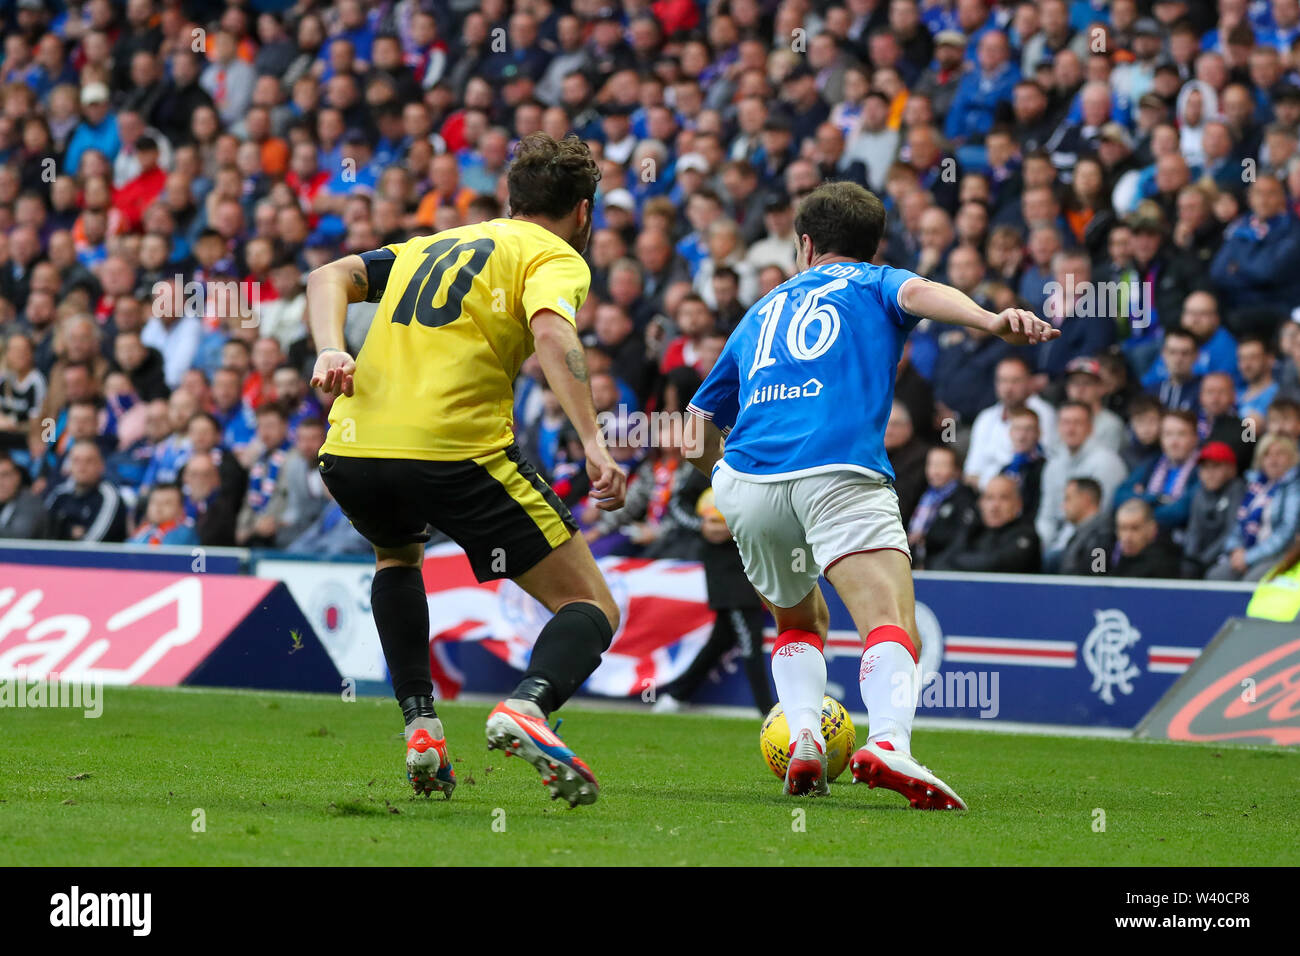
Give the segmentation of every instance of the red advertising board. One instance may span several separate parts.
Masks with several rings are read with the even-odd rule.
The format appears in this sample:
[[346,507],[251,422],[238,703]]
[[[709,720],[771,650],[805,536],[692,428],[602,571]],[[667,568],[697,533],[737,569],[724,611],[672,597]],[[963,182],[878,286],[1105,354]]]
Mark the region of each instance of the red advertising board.
[[[269,613],[268,596],[277,582],[244,577],[198,573],[189,574],[40,567],[0,564],[0,679],[26,678],[33,681],[56,673],[60,680],[167,686],[185,683],[244,622],[260,613]],[[272,647],[263,655],[250,655],[247,649],[240,650],[252,668],[255,656],[272,656]],[[277,658],[289,652],[287,630],[283,648],[275,648]],[[267,625],[262,632],[270,635],[275,628]]]
[[1208,743],[1230,742],[1261,745],[1300,746],[1300,626],[1251,618],[1230,620],[1189,670],[1154,707],[1138,728],[1138,736]]

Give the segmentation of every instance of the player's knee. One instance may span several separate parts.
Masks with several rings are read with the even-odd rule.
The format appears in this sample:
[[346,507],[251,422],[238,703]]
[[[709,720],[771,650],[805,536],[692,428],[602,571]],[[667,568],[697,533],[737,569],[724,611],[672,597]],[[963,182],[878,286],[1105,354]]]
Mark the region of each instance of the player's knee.
[[376,564],[376,570],[382,570],[389,567],[420,567],[422,563],[424,548],[419,542],[392,548],[375,546]]
[[619,609],[617,605],[613,600],[611,595],[608,599],[595,602],[597,607],[605,614],[606,618],[609,623],[611,635],[617,632],[621,621],[621,617]]
[[912,642],[918,658],[922,648],[922,642],[920,633],[916,621],[914,613],[900,613],[900,625],[908,634]]
[[[899,613],[876,627],[885,627],[898,628],[905,632],[918,658],[922,649],[922,641],[914,620]],[[867,634],[874,633],[875,627]]]
[[777,631],[798,630],[811,632],[817,634],[824,642],[827,636],[829,625],[829,613],[820,609],[800,609],[778,609],[774,615]]
[[586,615],[593,623],[598,622],[608,624],[608,631],[602,634],[603,646],[600,651],[607,650],[612,642],[613,634],[617,632],[620,621],[619,609],[611,597],[606,598],[594,597],[585,597],[561,602],[555,610],[556,614],[562,610],[573,609]]
[[798,609],[797,620],[793,620],[790,626],[815,633],[825,641],[829,628],[829,608],[824,600],[817,601]]
[[578,599],[594,605],[604,614],[609,624],[611,635],[617,632],[621,619],[619,607],[612,595],[603,577],[599,577],[594,582],[590,582],[590,590],[588,595]]
[[617,631],[620,623],[620,612],[618,606],[601,577],[593,581],[583,582],[571,582],[563,590],[534,595],[553,615],[568,606],[582,604],[602,614],[608,624],[611,635]]

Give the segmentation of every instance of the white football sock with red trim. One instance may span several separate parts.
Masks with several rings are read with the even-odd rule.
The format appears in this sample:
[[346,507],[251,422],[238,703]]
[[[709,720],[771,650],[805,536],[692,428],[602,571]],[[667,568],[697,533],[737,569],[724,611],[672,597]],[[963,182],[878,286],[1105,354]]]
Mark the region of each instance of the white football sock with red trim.
[[896,625],[882,625],[869,632],[862,656],[859,675],[860,693],[869,717],[869,743],[888,742],[895,750],[910,754],[910,739],[920,687],[919,661],[911,639],[906,630]]
[[824,752],[825,744],[821,730],[821,715],[826,683],[826,669],[822,639],[815,633],[797,629],[788,629],[778,635],[772,654],[772,672],[776,690],[788,723],[790,744],[794,743],[801,730],[809,729]]

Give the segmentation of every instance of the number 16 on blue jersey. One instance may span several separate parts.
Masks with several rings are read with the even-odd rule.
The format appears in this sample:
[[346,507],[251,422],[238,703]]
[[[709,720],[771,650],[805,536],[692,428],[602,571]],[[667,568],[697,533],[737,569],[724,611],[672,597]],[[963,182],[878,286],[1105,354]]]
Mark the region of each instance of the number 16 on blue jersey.
[[726,432],[725,466],[743,476],[768,481],[845,469],[894,477],[884,447],[884,432],[892,405],[896,369],[906,337],[919,319],[898,305],[898,292],[914,273],[867,263],[830,263],[800,273],[757,301],[730,337],[715,366],[691,403],[690,410]]

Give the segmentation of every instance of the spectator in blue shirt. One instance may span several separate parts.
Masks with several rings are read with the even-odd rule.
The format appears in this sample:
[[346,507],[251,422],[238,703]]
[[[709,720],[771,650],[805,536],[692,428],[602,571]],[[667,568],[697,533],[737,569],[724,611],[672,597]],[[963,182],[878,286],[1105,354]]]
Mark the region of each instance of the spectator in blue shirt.
[[83,118],[70,138],[63,166],[66,172],[76,175],[83,153],[90,149],[98,150],[111,162],[115,159],[120,148],[120,142],[116,117],[109,114],[109,89],[104,83],[92,82],[83,87],[80,95]]
[[337,4],[338,26],[333,35],[336,39],[350,41],[357,59],[367,64],[371,62],[374,31],[368,19],[365,7],[359,0],[342,0]]
[[1198,482],[1197,461],[1198,432],[1196,414],[1190,411],[1168,411],[1162,416],[1160,428],[1161,455],[1135,469],[1116,492],[1113,504],[1117,508],[1130,498],[1139,498],[1151,504],[1157,524],[1166,531],[1184,527],[1189,519],[1191,505]]
[[[1184,301],[1180,320],[1181,328],[1193,335],[1197,348],[1196,356],[1191,369],[1191,376],[1198,379],[1215,372],[1227,373],[1240,385],[1237,368],[1237,343],[1231,334],[1221,325],[1217,303],[1213,294],[1206,291],[1197,291],[1188,295]],[[1169,373],[1162,352],[1142,377],[1143,387],[1152,387],[1168,379]]]
[[1300,37],[1300,5],[1293,0],[1278,0],[1268,4],[1267,25],[1259,25],[1255,31],[1255,42],[1261,46],[1271,46],[1284,55],[1290,53],[1294,41]]
[[[991,11],[992,4],[986,2],[956,2],[955,21],[945,28],[955,29],[964,33],[968,39],[965,53],[967,61],[974,61],[978,58],[979,43],[988,32],[999,32]],[[926,17],[926,23],[941,22]]]
[[1052,261],[1062,248],[1063,243],[1061,230],[1051,225],[1045,225],[1032,228],[1027,246],[1028,258],[1023,270],[1017,290],[1019,297],[1028,303],[1043,303],[1046,298],[1046,288],[1053,278]]
[[676,250],[686,263],[693,277],[709,254],[707,244],[704,237],[709,227],[723,215],[724,210],[722,202],[717,193],[705,187],[688,199],[684,215],[691,227],[691,231],[677,243]]
[[1277,395],[1279,386],[1274,374],[1274,356],[1272,348],[1268,341],[1259,335],[1242,336],[1237,348],[1237,360],[1239,376],[1245,385],[1237,392],[1237,409],[1243,419],[1250,415],[1256,417],[1261,424],[1266,420],[1268,407]]
[[326,180],[315,196],[314,211],[321,216],[317,227],[319,231],[331,236],[341,236],[346,231],[342,216],[347,199],[352,195],[360,193],[373,194],[378,180],[380,171],[373,162],[370,136],[360,130],[352,129],[344,136],[337,165],[332,176]]
[[1249,192],[1251,214],[1242,216],[1229,226],[1224,243],[1211,262],[1210,277],[1224,300],[1240,307],[1271,308],[1287,315],[1300,301],[1300,223],[1288,208],[1286,194],[1281,181],[1265,175],[1254,183]]
[[945,125],[945,133],[951,140],[980,142],[992,127],[998,107],[1010,102],[1015,85],[1020,79],[1020,73],[1011,62],[1009,45],[1006,35],[998,31],[988,31],[978,40],[977,68],[969,73],[961,80]]
[[181,469],[189,455],[189,449],[186,432],[189,421],[199,410],[197,401],[186,389],[176,389],[168,400],[169,424],[172,430],[168,437],[157,444],[149,464],[146,468],[141,483],[142,490],[156,485],[173,483],[179,480]]
[[156,485],[149,493],[145,521],[135,534],[129,538],[129,543],[157,546],[162,545],[196,546],[201,543],[193,523],[186,515],[182,491],[177,484]]
[[994,384],[995,368],[1012,350],[1012,346],[985,330],[972,328],[947,329],[939,338],[937,359],[934,368],[934,395],[941,417],[953,417],[958,423],[971,423],[982,410],[995,404],[998,400]]
[[108,459],[106,477],[115,485],[134,494],[143,484],[144,477],[158,445],[166,440],[171,431],[168,412],[168,402],[160,398],[149,402],[146,410],[144,435],[123,449],[119,450]]
[[1105,352],[1116,340],[1117,331],[1114,319],[1092,280],[1090,258],[1081,250],[1059,252],[1053,259],[1054,281],[1046,286],[1047,300],[1043,313],[1061,329],[1061,336],[1044,347],[1039,354],[1039,370],[1054,380],[1063,379],[1068,365],[1074,358],[1095,356]]
[[1256,453],[1256,467],[1245,475],[1246,487],[1235,525],[1224,542],[1222,554],[1205,576],[1212,580],[1260,580],[1294,541],[1300,524],[1300,481],[1298,477],[1300,453],[1293,439],[1279,434],[1266,434],[1261,440]]
[[1207,291],[1196,291],[1188,295],[1184,301],[1180,319],[1181,327],[1192,333],[1198,345],[1197,357],[1192,369],[1194,375],[1202,377],[1212,372],[1224,372],[1230,374],[1238,385],[1244,384],[1239,377],[1237,366],[1237,342],[1221,323],[1218,303],[1213,294]]
[[232,450],[242,450],[254,439],[257,427],[255,415],[243,398],[241,392],[243,377],[237,369],[222,366],[213,373],[211,389],[214,407],[214,414],[223,431],[222,444]]
[[1200,377],[1193,370],[1197,355],[1197,343],[1195,337],[1183,327],[1166,330],[1161,347],[1161,360],[1142,378],[1142,386],[1149,393],[1157,397],[1166,409],[1195,409],[1199,397]]
[[67,59],[67,53],[63,39],[53,33],[47,33],[37,44],[34,66],[27,79],[23,81],[34,89],[40,99],[44,100],[53,88],[62,84],[77,84],[77,74]]
[[505,49],[495,53],[488,59],[484,73],[487,79],[495,84],[503,84],[516,77],[526,77],[535,81],[541,81],[551,57],[538,43],[538,26],[535,17],[530,13],[520,10],[509,18]]
[[250,468],[246,494],[236,522],[236,543],[241,546],[262,547],[273,547],[280,514],[285,504],[285,498],[274,495],[281,471],[293,447],[288,437],[288,416],[286,410],[276,401],[266,401],[257,410],[257,433],[258,453]]

